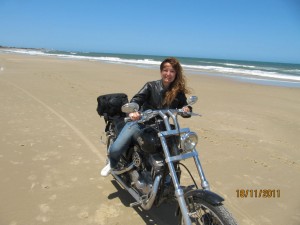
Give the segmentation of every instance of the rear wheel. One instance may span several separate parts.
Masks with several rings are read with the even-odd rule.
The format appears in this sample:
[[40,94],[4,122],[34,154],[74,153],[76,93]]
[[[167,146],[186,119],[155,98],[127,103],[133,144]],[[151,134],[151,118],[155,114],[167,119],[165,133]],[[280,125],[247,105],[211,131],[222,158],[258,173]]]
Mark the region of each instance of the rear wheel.
[[106,160],[106,164],[110,163],[109,162],[109,152],[110,146],[114,143],[115,137],[113,136],[108,136],[107,139],[107,156],[108,156]]
[[113,143],[115,138],[112,136],[108,136],[107,141],[107,153],[110,153],[108,152],[110,147]]
[[[192,223],[192,224],[203,225],[237,225],[236,221],[235,220],[225,207],[221,204],[217,205],[212,205],[209,203],[198,197],[194,196],[189,196],[186,200],[188,210],[190,219]],[[185,225],[181,212],[179,218],[179,224],[181,225]]]

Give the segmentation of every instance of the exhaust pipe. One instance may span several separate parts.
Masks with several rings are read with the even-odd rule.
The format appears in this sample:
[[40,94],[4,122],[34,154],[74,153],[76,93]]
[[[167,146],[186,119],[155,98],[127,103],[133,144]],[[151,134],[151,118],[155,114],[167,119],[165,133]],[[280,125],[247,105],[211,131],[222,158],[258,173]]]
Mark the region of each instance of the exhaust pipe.
[[134,168],[134,164],[132,162],[129,166],[121,170],[118,170],[112,171],[112,174],[119,175],[129,171]]
[[112,171],[111,173],[114,178],[128,191],[137,202],[131,204],[132,206],[139,205],[145,210],[147,210],[151,209],[152,206],[156,197],[160,181],[162,177],[161,175],[156,176],[156,177],[153,184],[151,194],[150,192],[150,197],[146,199],[144,199],[140,196],[136,190],[130,187],[128,187],[116,173],[116,171]]

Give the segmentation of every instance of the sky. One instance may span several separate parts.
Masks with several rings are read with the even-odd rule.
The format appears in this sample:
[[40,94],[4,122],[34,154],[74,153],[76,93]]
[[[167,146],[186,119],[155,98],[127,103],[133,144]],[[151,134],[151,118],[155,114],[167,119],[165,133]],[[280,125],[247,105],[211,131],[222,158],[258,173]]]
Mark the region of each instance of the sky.
[[0,46],[35,48],[42,48],[69,51],[77,51],[111,53],[121,53],[172,56],[262,61],[300,63],[300,0],[294,0],[173,0],[167,1],[161,0],[28,0],[0,0]]

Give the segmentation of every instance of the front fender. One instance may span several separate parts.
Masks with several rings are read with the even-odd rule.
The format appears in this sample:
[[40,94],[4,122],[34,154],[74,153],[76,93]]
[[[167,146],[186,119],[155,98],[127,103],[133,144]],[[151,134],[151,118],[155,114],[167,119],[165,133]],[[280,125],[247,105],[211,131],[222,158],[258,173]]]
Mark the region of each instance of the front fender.
[[[215,193],[208,190],[198,189],[197,190],[193,190],[189,191],[184,194],[185,199],[192,196],[197,197],[210,204],[216,206],[214,205],[218,205],[224,201],[224,200],[222,197]],[[179,209],[180,211],[179,205],[176,210],[175,215],[178,216],[179,214]]]
[[208,190],[198,189],[196,190],[192,190],[185,193],[185,199],[191,196],[195,196],[201,199],[202,199],[212,205],[218,205],[225,200],[222,197],[215,193]]

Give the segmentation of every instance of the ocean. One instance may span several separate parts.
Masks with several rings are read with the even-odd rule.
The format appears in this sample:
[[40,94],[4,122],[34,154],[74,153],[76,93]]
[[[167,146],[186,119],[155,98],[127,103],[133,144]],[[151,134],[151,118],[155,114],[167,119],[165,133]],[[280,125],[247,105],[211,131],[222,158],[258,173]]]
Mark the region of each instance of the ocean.
[[[176,57],[181,63],[185,73],[226,77],[244,82],[248,82],[266,85],[270,85],[292,87],[300,88],[300,64],[265,62],[234,60],[183,57]],[[52,56],[67,59],[89,60],[110,63],[123,64],[152,69],[158,69],[161,62],[166,56],[141,55],[127,54],[114,54],[90,52],[73,52],[38,49],[27,49],[5,48],[0,48],[0,52],[10,52],[33,55],[48,56]]]

